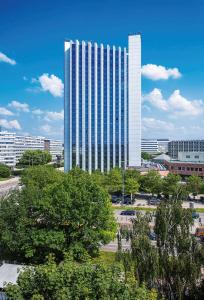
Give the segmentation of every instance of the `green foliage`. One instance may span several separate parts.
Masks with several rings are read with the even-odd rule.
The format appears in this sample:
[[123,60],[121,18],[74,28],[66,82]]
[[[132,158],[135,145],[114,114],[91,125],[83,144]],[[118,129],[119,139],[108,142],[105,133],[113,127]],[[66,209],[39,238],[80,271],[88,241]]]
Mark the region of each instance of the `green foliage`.
[[10,169],[7,165],[0,163],[0,178],[6,178],[10,177],[11,173]]
[[146,175],[140,177],[141,190],[142,190],[145,192],[153,194],[157,194],[161,193],[162,189],[162,180],[160,175],[157,171],[153,170],[149,171]]
[[181,187],[180,180],[181,182],[181,177],[178,175],[173,174],[169,173],[163,180],[162,189],[162,191],[166,198],[169,198],[171,196],[177,195]]
[[[191,228],[193,224],[192,214],[192,210],[182,208],[182,201],[180,200],[180,193],[168,200],[162,201],[156,210],[154,231],[156,235],[156,245],[150,241],[149,236],[151,230],[150,225],[152,218],[150,214],[143,215],[138,213],[133,223],[133,227],[129,234],[131,241],[131,252],[119,254],[121,255],[123,263],[129,255],[130,266],[134,266],[135,270],[135,275],[139,283],[146,283],[148,288],[155,287],[159,294],[167,299],[185,299],[187,294],[195,296],[191,299],[203,299],[194,297],[202,290],[201,284],[201,268],[204,263],[204,249],[191,233]],[[129,263],[125,262],[126,266]],[[126,256],[125,260],[123,256]]]
[[8,285],[6,288],[6,293],[10,300],[38,299],[49,300],[101,300],[113,300],[111,299],[120,300],[156,300],[157,296],[154,290],[150,291],[145,288],[145,286],[138,287],[132,272],[126,273],[125,278],[123,275],[123,268],[119,265],[106,266],[98,264],[94,265],[90,263],[78,264],[70,260],[66,260],[58,266],[53,259],[49,259],[47,263],[27,270],[19,276],[18,285]]
[[140,185],[139,184],[133,177],[128,177],[130,178],[126,178],[125,183],[125,191],[126,193],[131,195],[131,201],[132,203],[132,198],[133,194],[136,194],[139,190]]
[[105,182],[109,192],[111,193],[116,192],[121,192],[122,190],[122,173],[121,169],[117,168],[114,168],[110,170],[110,171],[106,176],[106,180]]
[[187,183],[187,187],[188,191],[194,195],[195,196],[199,194],[201,192],[204,182],[202,178],[198,176],[194,175],[193,175],[189,177],[188,178]]
[[141,154],[141,158],[145,160],[151,160],[153,156],[150,154],[146,152],[142,152]]
[[21,191],[12,193],[9,197],[2,199],[0,203],[0,255],[1,259],[8,259],[26,262],[42,262],[49,253],[54,253],[58,261],[62,260],[64,252],[69,251],[73,252],[77,260],[86,260],[89,255],[93,256],[97,255],[100,243],[106,244],[113,239],[115,235],[116,227],[110,202],[108,193],[99,185],[93,180],[91,175],[78,169],[73,170],[67,174],[57,171],[53,168],[45,166],[40,166],[27,169],[23,175],[22,180],[24,187]]
[[48,163],[51,162],[52,158],[51,154],[47,151],[37,150],[26,150],[23,154],[20,160],[19,161],[18,165],[26,167],[27,166],[32,166],[43,165]]

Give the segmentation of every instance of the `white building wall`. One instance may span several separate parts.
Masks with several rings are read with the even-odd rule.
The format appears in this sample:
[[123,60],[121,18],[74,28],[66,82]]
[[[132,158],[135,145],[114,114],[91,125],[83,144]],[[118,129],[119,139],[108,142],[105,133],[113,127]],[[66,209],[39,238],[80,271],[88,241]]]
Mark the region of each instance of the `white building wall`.
[[141,165],[141,37],[138,33],[137,35],[129,35],[128,42],[128,151],[129,167],[136,167]]
[[15,133],[8,132],[4,131],[3,131],[1,132],[0,133],[0,163],[7,165],[12,168],[15,167],[16,163],[15,146]]

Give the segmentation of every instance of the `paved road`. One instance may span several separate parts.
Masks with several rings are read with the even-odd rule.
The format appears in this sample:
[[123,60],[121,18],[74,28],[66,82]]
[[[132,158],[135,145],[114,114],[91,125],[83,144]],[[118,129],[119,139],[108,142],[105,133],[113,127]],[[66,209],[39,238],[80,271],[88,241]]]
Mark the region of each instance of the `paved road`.
[[19,177],[15,177],[4,181],[0,181],[0,196],[4,196],[10,192],[11,190],[18,189],[19,187],[20,178]]
[[[123,209],[119,209],[114,211],[116,220],[120,224],[131,224],[131,219],[135,218],[133,217],[135,216],[121,216],[120,214],[122,210]],[[199,213],[199,219],[195,219],[194,221],[194,225],[191,229],[191,233],[194,234],[197,227],[204,225],[204,213]],[[116,238],[115,240],[106,245],[103,246],[102,249],[104,251],[116,252],[118,248],[118,244]],[[128,242],[124,239],[122,239],[122,248],[123,250],[127,250],[130,249],[130,242]],[[149,223],[152,228],[154,225],[154,219],[153,217],[153,222]],[[155,241],[152,241],[152,244],[155,244]],[[140,211],[140,212],[145,213],[144,211]],[[201,219],[201,223],[200,221]]]

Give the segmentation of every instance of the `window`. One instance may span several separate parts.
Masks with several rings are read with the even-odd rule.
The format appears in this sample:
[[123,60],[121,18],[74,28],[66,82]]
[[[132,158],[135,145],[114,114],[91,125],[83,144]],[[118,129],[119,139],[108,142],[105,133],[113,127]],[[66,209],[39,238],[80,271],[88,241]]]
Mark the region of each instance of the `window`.
[[186,158],[190,158],[190,155],[186,155]]
[[199,159],[199,155],[195,155],[194,157],[195,159]]

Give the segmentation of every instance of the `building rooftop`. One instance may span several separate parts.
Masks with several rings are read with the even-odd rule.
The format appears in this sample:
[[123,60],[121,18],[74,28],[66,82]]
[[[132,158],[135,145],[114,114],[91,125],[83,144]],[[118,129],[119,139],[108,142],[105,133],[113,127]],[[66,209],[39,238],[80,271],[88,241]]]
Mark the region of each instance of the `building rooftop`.
[[5,284],[5,283],[9,283],[16,284],[19,274],[24,270],[22,269],[26,266],[14,264],[2,263],[4,264],[0,266],[0,288],[4,288]]

